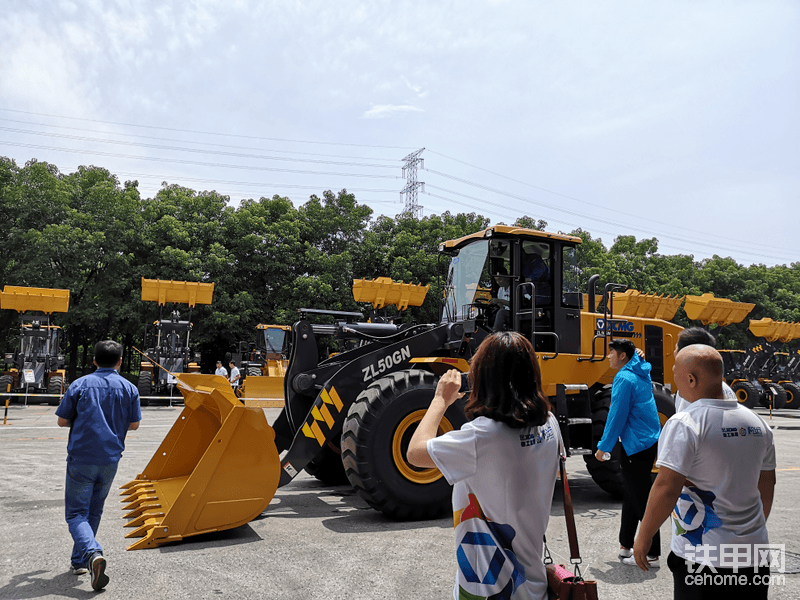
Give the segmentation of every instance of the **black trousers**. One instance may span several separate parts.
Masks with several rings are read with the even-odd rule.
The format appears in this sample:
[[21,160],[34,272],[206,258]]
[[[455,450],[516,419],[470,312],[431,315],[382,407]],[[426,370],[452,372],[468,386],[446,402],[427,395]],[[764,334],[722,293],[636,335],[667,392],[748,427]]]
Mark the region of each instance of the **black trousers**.
[[698,573],[701,565],[691,562],[687,565],[685,560],[670,552],[667,561],[668,566],[673,575],[675,600],[767,600],[769,585],[769,567],[739,568],[736,572],[731,568],[715,567],[715,574],[706,566]]
[[[657,442],[652,447],[629,456],[622,449],[621,464],[623,479],[623,500],[619,538],[620,545],[629,548],[633,547],[636,530],[639,522],[643,519],[653,479],[651,472],[657,452]],[[652,541],[648,556],[660,557],[660,532],[657,531]]]

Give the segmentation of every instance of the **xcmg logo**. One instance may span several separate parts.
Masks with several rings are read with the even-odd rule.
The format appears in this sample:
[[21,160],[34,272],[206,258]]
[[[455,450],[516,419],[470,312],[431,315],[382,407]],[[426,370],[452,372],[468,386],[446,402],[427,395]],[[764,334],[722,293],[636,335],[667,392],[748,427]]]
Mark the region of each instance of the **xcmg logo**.
[[[623,321],[619,322],[615,321],[608,323],[610,332],[615,333],[626,333],[624,332],[632,333],[634,330],[634,324],[629,321]],[[596,319],[596,330],[599,332],[606,332],[606,319]]]

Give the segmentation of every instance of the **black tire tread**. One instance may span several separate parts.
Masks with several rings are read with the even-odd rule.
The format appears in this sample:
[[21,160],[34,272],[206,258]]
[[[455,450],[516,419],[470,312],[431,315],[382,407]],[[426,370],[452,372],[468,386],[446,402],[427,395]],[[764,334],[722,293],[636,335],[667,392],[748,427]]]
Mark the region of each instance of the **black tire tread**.
[[[432,398],[437,379],[431,372],[412,369],[389,374],[368,386],[357,398],[348,411],[342,435],[342,461],[349,480],[359,495],[371,506],[395,520],[422,520],[436,517],[451,508],[451,489],[444,479],[425,486],[431,493],[420,494],[419,503],[412,504],[405,502],[393,493],[386,481],[370,462],[365,449],[372,432],[378,425],[383,410],[390,406],[398,395],[417,389],[430,389]],[[449,410],[446,416],[453,421],[453,412]],[[459,427],[461,423],[456,420],[454,426]],[[462,423],[464,418],[461,412]]]
[[796,409],[800,408],[800,385],[793,382],[787,382],[782,384],[787,394],[786,408],[791,409]]
[[757,388],[753,384],[748,381],[740,381],[732,384],[731,388],[737,396],[737,400],[739,397],[739,391],[745,392],[745,398],[738,402],[748,408],[754,408],[759,405],[760,394]]

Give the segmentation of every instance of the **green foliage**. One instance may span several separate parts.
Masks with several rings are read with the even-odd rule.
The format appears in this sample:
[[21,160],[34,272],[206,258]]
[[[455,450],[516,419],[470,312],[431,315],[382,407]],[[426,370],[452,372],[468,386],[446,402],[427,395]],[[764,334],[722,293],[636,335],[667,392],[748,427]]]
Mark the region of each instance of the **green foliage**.
[[[73,373],[91,360],[91,345],[98,339],[110,337],[123,341],[128,348],[142,344],[144,325],[160,317],[158,305],[140,301],[141,278],[215,283],[213,302],[210,306],[197,305],[191,313],[193,344],[204,352],[203,370],[209,373],[215,360],[234,350],[239,341],[254,339],[257,323],[292,324],[300,307],[369,312],[370,306],[356,304],[351,293],[353,279],[382,277],[431,286],[423,306],[408,309],[404,321],[435,322],[439,317],[442,283],[449,262],[438,255],[439,244],[485,229],[491,222],[483,215],[446,213],[417,219],[405,215],[377,217],[351,193],[326,191],[297,207],[287,198],[278,196],[244,200],[234,207],[227,196],[164,183],[153,198],[141,198],[135,181],[122,183],[106,169],[90,166],[65,176],[53,165],[32,160],[22,166],[0,156],[0,284],[70,289],[70,311],[53,318],[67,330],[67,351]],[[724,256],[698,261],[689,255],[660,255],[657,240],[620,236],[609,247],[583,229],[570,233],[583,239],[576,252],[583,289],[591,275],[599,274],[598,291],[612,281],[650,294],[697,295],[704,293],[757,305],[750,317],[800,322],[800,264],[745,267]],[[753,340],[746,323],[727,327],[718,339],[721,346],[742,348]],[[17,314],[0,311],[0,350],[14,346],[17,338]],[[513,225],[544,231],[548,223],[523,214]],[[674,319],[681,325],[690,325],[682,309]],[[179,309],[185,318],[190,312],[185,305]],[[128,365],[135,372],[138,359]]]

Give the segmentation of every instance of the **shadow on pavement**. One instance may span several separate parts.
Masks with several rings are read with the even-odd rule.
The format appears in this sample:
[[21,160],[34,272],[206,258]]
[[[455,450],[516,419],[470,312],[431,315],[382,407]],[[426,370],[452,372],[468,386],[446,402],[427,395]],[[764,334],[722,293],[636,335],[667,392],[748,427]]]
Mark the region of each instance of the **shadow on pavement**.
[[8,584],[0,588],[0,598],[6,600],[29,599],[53,596],[77,598],[86,598],[98,595],[90,588],[88,575],[78,576],[73,575],[69,572],[59,574],[50,579],[41,578],[36,576],[49,572],[44,570],[39,570],[12,576]]

